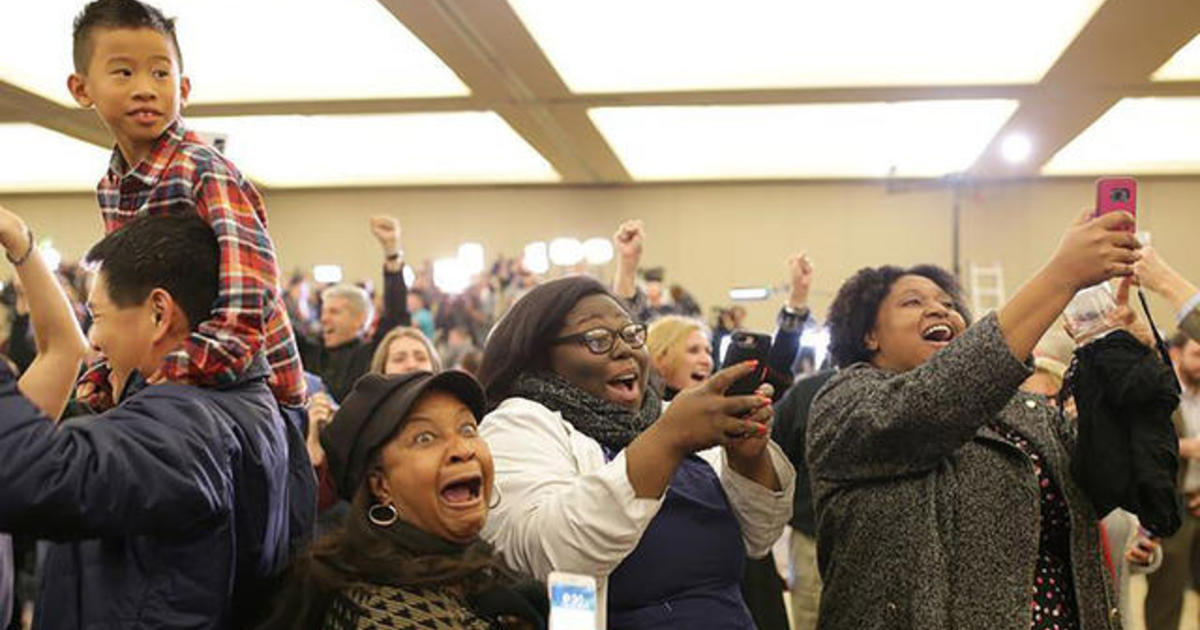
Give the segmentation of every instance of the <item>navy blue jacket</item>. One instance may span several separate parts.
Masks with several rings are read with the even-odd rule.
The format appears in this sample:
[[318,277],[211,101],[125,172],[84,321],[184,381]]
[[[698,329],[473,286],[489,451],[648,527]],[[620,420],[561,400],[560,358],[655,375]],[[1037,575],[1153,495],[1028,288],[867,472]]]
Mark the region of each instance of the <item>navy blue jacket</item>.
[[218,390],[171,384],[146,387],[139,381],[130,385],[118,407],[100,415],[72,418],[57,426],[21,395],[10,372],[0,373],[0,530],[26,533],[54,541],[46,558],[36,615],[40,629],[179,628],[211,629],[239,627],[256,611],[267,583],[288,561],[296,513],[291,504],[307,498],[289,495],[289,470],[307,462],[307,452],[288,448],[290,428],[266,385],[267,365],[260,358],[237,384]]

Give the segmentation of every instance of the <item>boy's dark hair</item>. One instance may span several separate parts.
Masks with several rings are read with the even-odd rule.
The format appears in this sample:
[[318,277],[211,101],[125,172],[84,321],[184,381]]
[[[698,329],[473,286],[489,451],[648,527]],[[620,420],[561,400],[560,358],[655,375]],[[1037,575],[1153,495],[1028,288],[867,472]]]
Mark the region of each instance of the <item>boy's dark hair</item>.
[[588,276],[569,276],[544,283],[534,288],[514,304],[497,324],[487,339],[477,377],[484,386],[489,404],[494,407],[510,396],[517,377],[524,373],[548,370],[551,343],[563,326],[567,315],[580,300],[591,295],[607,295],[622,304],[602,283]]
[[181,71],[183,66],[181,52],[176,35],[174,19],[167,18],[158,9],[137,0],[96,0],[86,5],[75,18],[73,28],[73,59],[75,71],[82,74],[86,72],[92,53],[91,33],[95,28],[124,29],[151,28],[168,38],[174,48],[178,64]]
[[105,237],[91,248],[84,260],[90,264],[99,264],[107,284],[109,298],[120,308],[142,304],[156,287],[169,293],[187,317],[191,329],[211,317],[211,311],[219,290],[218,278],[220,258],[216,235],[209,224],[195,215],[175,214],[163,216],[146,216],[138,218]]
[[869,361],[873,353],[866,346],[865,337],[874,327],[880,306],[894,283],[903,276],[914,275],[925,277],[936,284],[949,295],[956,310],[969,326],[971,315],[963,299],[961,288],[955,276],[937,265],[924,264],[911,267],[907,269],[891,265],[874,268],[862,268],[842,285],[830,307],[827,319],[830,330],[830,352],[837,366],[846,367],[855,363]]

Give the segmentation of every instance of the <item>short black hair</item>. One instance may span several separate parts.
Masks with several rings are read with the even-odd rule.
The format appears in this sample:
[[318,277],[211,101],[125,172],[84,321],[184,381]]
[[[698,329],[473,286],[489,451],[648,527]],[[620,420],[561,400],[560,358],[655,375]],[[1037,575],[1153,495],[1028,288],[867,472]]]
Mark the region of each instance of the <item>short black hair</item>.
[[108,296],[117,306],[122,308],[143,303],[155,288],[162,288],[180,305],[193,331],[199,323],[209,319],[219,291],[218,279],[220,259],[217,237],[209,224],[194,214],[176,214],[139,217],[105,237],[91,248],[84,260],[90,264],[97,264],[107,283]]
[[624,307],[624,303],[596,279],[585,276],[569,276],[538,285],[517,301],[497,324],[487,339],[478,375],[487,395],[487,399],[493,407],[509,397],[516,378],[522,374],[548,369],[551,342],[563,327],[567,315],[581,299],[593,295],[607,295]]
[[836,364],[841,368],[855,363],[869,361],[873,353],[867,348],[865,338],[874,327],[880,306],[893,284],[903,276],[912,275],[922,276],[931,280],[950,296],[955,309],[969,325],[972,317],[964,301],[959,283],[953,274],[936,265],[924,264],[906,268],[890,265],[873,268],[869,267],[860,269],[842,285],[830,307],[827,319],[830,330],[830,352]]
[[96,0],[86,5],[76,17],[73,24],[73,60],[75,71],[82,74],[86,72],[93,52],[91,37],[92,31],[97,28],[120,29],[130,29],[145,28],[153,29],[169,39],[175,51],[177,62],[181,71],[183,66],[182,56],[175,30],[174,18],[166,18],[163,13],[156,8],[137,0]]

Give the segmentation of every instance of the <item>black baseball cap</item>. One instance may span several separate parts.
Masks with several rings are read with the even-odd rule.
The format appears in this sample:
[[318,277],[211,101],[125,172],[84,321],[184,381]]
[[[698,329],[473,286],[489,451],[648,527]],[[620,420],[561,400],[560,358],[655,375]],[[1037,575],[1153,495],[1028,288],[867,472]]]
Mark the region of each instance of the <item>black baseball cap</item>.
[[352,499],[367,471],[370,456],[392,438],[405,420],[416,401],[425,393],[432,390],[449,392],[463,402],[479,420],[486,410],[485,393],[474,376],[459,370],[448,370],[437,374],[421,371],[389,376],[375,373],[366,374],[357,381],[330,423],[321,433],[320,438],[339,496],[348,501]]

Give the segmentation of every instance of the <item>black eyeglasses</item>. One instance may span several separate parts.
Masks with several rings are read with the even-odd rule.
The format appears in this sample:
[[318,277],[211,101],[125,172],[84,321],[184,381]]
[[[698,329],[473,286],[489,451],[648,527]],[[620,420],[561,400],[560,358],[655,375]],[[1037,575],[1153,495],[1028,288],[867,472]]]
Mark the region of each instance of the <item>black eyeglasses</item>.
[[600,327],[595,328],[579,333],[565,336],[552,340],[551,343],[555,345],[567,343],[582,343],[594,354],[605,354],[611,351],[618,336],[631,348],[635,349],[644,346],[647,336],[647,328],[645,324],[637,323],[631,323],[617,330]]

